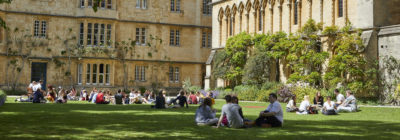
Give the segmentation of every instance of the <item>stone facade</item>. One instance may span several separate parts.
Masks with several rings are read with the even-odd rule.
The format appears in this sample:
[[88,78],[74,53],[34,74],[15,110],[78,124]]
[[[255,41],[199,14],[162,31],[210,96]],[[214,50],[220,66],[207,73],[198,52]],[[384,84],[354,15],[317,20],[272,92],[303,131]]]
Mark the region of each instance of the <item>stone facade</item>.
[[[2,29],[0,35],[0,80],[0,85],[4,87],[15,81],[21,87],[25,87],[31,80],[45,79],[47,84],[88,88],[97,87],[120,88],[124,86],[125,76],[128,87],[160,87],[177,88],[182,87],[182,82],[189,77],[193,85],[202,86],[205,73],[205,63],[211,51],[211,16],[209,12],[204,12],[204,4],[210,1],[196,0],[107,0],[99,4],[98,12],[94,12],[90,5],[96,4],[91,0],[13,0],[11,4],[0,4],[0,15],[5,21],[10,30],[6,31]],[[8,49],[19,52],[18,47],[14,40],[18,38],[26,40],[26,45],[32,42],[41,42],[24,58],[16,54],[11,54]],[[115,47],[121,46],[115,42],[129,41],[135,39],[137,44],[133,53],[127,53],[123,60],[117,59],[120,54],[114,53]],[[89,52],[82,55],[67,55],[68,48],[77,44]],[[44,67],[44,70],[38,72],[35,70],[37,66]],[[28,53],[30,48],[23,46],[23,51]],[[126,66],[127,75],[124,74],[124,62]],[[31,39],[24,39],[24,35],[29,35]],[[92,50],[103,50],[102,54]],[[17,27],[20,32],[13,32]]]
[[[364,43],[367,47],[366,54],[371,62],[376,60],[379,56],[378,45],[378,34],[382,26],[400,24],[400,8],[398,7],[400,0],[213,0],[212,24],[213,30],[213,39],[212,43],[213,52],[224,47],[227,39],[232,36],[241,32],[254,33],[260,34],[281,31],[288,33],[294,33],[304,25],[308,19],[314,19],[317,23],[322,22],[324,27],[335,25],[340,27],[345,25],[347,21],[351,22],[354,28],[358,28],[364,31],[362,36]],[[212,79],[211,74],[212,67],[211,62],[213,61],[208,61],[205,82],[205,89],[225,86],[225,82],[220,79]],[[280,77],[278,81],[285,82],[290,74],[283,68],[283,64],[280,64]],[[327,44],[323,44],[323,49],[327,51]],[[212,59],[213,55],[208,58]]]

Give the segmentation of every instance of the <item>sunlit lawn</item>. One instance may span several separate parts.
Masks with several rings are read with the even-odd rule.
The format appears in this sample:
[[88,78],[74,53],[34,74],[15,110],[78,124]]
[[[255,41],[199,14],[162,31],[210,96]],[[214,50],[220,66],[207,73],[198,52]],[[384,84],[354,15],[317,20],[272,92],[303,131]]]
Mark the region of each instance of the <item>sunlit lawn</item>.
[[[85,102],[70,102],[67,104],[43,104],[21,103],[14,103],[13,98],[9,98],[5,105],[0,108],[0,139],[241,139],[245,140],[260,139],[369,139],[400,139],[400,109],[388,108],[361,108],[362,111],[355,113],[343,113],[337,116],[311,115],[303,115],[303,116],[285,112],[283,128],[267,129],[260,128],[238,129],[223,128],[217,129],[207,126],[200,127],[195,125],[194,120],[194,114],[197,106],[192,106],[188,109],[184,108],[180,109],[166,109],[162,110],[150,109],[150,105],[124,105],[120,106],[112,105],[96,105]],[[254,121],[260,111],[266,108],[267,103],[249,103],[241,102],[245,117]],[[215,108],[220,109],[224,102],[218,100]],[[265,106],[262,108],[249,108],[245,106]]]

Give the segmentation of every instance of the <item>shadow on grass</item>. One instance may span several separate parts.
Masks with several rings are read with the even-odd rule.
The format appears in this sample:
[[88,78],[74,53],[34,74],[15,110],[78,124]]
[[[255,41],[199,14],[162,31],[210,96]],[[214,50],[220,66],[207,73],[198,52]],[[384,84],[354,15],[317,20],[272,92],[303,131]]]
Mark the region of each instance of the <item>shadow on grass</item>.
[[[1,139],[228,139],[264,139],[268,138],[273,139],[394,139],[400,137],[400,123],[389,123],[382,121],[326,120],[322,121],[298,120],[285,120],[283,128],[271,129],[252,128],[248,129],[232,129],[228,128],[216,129],[207,126],[199,127],[194,124],[194,113],[197,108],[193,106],[188,109],[184,108],[176,109],[150,109],[150,105],[132,105],[124,106],[81,104],[20,104],[8,103],[0,109],[0,133]],[[248,116],[254,118],[257,116]]]

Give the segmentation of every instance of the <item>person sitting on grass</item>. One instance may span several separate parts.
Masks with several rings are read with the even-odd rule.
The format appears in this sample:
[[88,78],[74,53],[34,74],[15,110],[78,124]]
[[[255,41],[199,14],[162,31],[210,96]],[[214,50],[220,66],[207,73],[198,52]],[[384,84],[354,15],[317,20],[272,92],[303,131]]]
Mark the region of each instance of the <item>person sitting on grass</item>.
[[338,89],[335,89],[334,92],[336,96],[336,102],[335,106],[337,107],[342,104],[345,100],[345,96],[344,98],[343,94],[340,93]]
[[195,116],[195,121],[199,126],[206,125],[213,125],[217,123],[218,123],[218,118],[216,118],[216,110],[214,109],[212,109],[212,105],[211,98],[206,98],[203,103],[203,104],[200,105],[196,111]]
[[159,109],[163,109],[167,108],[165,106],[165,98],[163,94],[165,91],[161,90],[160,90],[156,98],[155,105],[156,106],[151,106],[151,108]]
[[274,93],[270,93],[269,96],[269,100],[270,104],[269,105],[265,111],[261,111],[258,118],[253,122],[250,122],[250,125],[255,126],[264,127],[262,128],[278,127],[282,127],[283,121],[283,111],[281,106],[277,99],[277,95]]
[[226,95],[225,97],[226,103],[222,108],[221,115],[218,122],[216,127],[214,128],[219,128],[221,125],[222,121],[225,115],[228,121],[228,125],[226,126],[233,128],[242,128],[244,127],[244,123],[242,118],[239,113],[239,109],[240,109],[238,105],[233,105],[232,102],[232,96],[230,95]]
[[317,95],[314,97],[314,102],[313,100],[314,105],[321,106],[323,106],[324,102],[323,97],[319,91],[315,94]]
[[294,96],[296,95],[292,96],[288,103],[286,107],[286,112],[294,112],[298,111],[298,109],[296,105],[296,96]]
[[[174,108],[183,108],[185,105],[186,103],[186,108],[187,108],[189,107],[187,101],[187,97],[186,99],[185,93],[182,89],[179,93],[178,97],[174,100],[171,102],[175,105],[171,107]],[[177,104],[176,101],[180,102]]]
[[189,98],[189,104],[198,104],[197,97],[193,92],[191,92]]
[[41,103],[41,100],[44,99],[43,93],[41,85],[42,84],[36,83],[37,84],[32,87],[34,88],[32,88],[34,93],[33,94],[33,98],[32,102],[35,103]]
[[53,103],[54,102],[56,97],[55,98],[56,94],[54,91],[53,86],[49,85],[48,88],[48,92],[46,98],[49,102]]
[[353,94],[350,90],[347,90],[346,93],[347,98],[345,100],[338,108],[338,112],[357,112],[357,106],[356,99]]
[[304,99],[301,103],[299,109],[300,110],[295,113],[297,114],[303,115],[308,114],[308,111],[310,107],[309,96],[305,95],[307,96],[304,96]]
[[250,120],[244,118],[243,112],[242,109],[239,104],[239,100],[237,96],[232,96],[232,101],[233,105],[235,105],[239,107],[239,114],[243,120],[245,122],[249,122]]
[[114,98],[115,98],[115,104],[120,105],[124,104],[123,103],[123,95],[120,93],[122,92],[120,88],[117,92],[117,93]]
[[332,97],[328,96],[326,98],[327,101],[324,103],[322,111],[322,114],[327,115],[335,115],[337,114],[336,109],[335,103],[332,101],[331,102],[331,98]]
[[208,98],[211,98],[213,106],[215,104],[215,100],[213,96],[213,93],[212,92],[208,92],[207,95]]
[[105,101],[105,96],[103,92],[101,90],[97,95],[96,100],[96,104],[107,104],[110,103]]

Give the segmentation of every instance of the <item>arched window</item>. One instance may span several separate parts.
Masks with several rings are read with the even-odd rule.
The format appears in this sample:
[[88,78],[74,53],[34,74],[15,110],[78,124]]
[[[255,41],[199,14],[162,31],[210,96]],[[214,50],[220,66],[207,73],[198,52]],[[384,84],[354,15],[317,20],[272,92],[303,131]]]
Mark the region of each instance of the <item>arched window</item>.
[[232,18],[233,17],[229,18],[229,35],[232,36],[233,32],[233,23]]
[[297,25],[298,23],[298,4],[297,0],[294,4],[294,25]]
[[343,17],[343,0],[338,0],[338,17]]
[[259,27],[258,27],[260,32],[261,30],[262,32],[263,22],[263,16],[261,8],[259,8],[258,14],[259,16],[259,20],[258,18],[259,22]]

